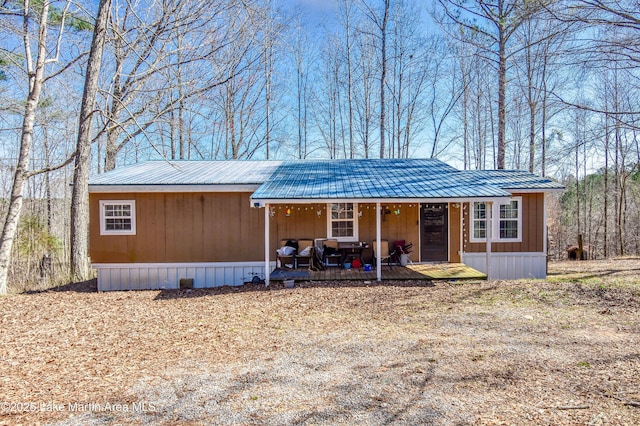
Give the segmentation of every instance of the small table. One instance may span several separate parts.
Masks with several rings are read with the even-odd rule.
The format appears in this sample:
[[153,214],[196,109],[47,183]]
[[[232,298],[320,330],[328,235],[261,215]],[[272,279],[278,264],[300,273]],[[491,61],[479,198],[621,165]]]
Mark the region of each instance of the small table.
[[342,256],[342,264],[348,261],[350,261],[356,258],[360,258],[363,250],[365,247],[359,243],[355,242],[340,242],[338,246]]

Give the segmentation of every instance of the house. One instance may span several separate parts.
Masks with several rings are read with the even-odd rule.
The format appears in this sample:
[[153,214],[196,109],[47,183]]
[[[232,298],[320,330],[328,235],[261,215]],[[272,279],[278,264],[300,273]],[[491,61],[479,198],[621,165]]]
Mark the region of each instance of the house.
[[[121,168],[90,179],[90,255],[93,266],[98,272],[98,288],[103,290],[177,288],[181,278],[191,278],[195,287],[238,285],[251,279],[252,273],[268,277],[275,264],[275,253],[282,238],[331,238],[346,241],[406,240],[414,243],[414,262],[462,262],[487,274],[490,279],[544,278],[546,274],[546,193],[564,188],[551,180],[522,171],[504,170],[461,171],[435,159],[359,159],[351,160],[241,161],[151,161]],[[381,279],[379,263],[376,276]]]

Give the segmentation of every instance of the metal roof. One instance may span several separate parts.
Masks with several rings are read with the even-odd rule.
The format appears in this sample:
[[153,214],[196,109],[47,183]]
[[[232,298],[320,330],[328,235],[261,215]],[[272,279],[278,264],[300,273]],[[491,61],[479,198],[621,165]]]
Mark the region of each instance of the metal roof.
[[88,185],[95,186],[107,185],[111,186],[148,185],[243,185],[252,184],[259,185],[266,181],[280,165],[282,161],[258,161],[237,160],[233,161],[150,161],[120,168],[91,178]]
[[451,198],[492,197],[507,197],[511,194],[497,186],[480,181],[436,159],[359,159],[357,160],[323,160],[289,161],[283,162],[270,179],[259,187],[251,197],[253,201],[351,199],[428,199]]
[[459,172],[467,175],[471,179],[482,182],[486,184],[497,186],[506,190],[559,190],[564,189],[564,186],[546,177],[541,177],[526,171],[518,170],[470,170]]
[[239,160],[217,161],[150,161],[120,168],[91,178],[89,183],[91,192],[127,191],[131,190],[148,191],[189,190],[232,191],[243,190],[253,191],[251,201],[364,199],[373,200],[400,199],[460,199],[484,197],[507,197],[511,195],[509,191],[546,191],[562,189],[563,185],[527,172],[515,170],[486,170],[460,171],[436,159],[357,159],[353,160],[293,160],[289,161]]

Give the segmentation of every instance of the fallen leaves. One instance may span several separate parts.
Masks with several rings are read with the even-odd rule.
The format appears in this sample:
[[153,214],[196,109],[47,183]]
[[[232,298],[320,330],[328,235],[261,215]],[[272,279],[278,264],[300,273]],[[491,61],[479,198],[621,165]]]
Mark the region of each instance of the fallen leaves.
[[[256,286],[185,291],[141,291],[102,293],[87,291],[89,284],[40,293],[15,295],[2,299],[0,350],[0,401],[27,401],[63,404],[150,402],[157,410],[152,413],[86,414],[100,417],[106,423],[204,423],[213,418],[219,423],[290,422],[332,423],[353,420],[374,424],[427,418],[439,423],[514,424],[586,424],[595,419],[610,424],[639,423],[637,378],[640,374],[640,325],[637,313],[640,301],[637,277],[626,270],[640,270],[639,260],[626,260],[619,264],[571,262],[551,266],[561,269],[550,281],[478,282],[464,284],[392,282],[364,286],[360,283],[297,283],[296,289]],[[0,412],[0,424],[48,422],[79,416],[78,412]],[[576,281],[576,273],[592,277],[586,282]]]

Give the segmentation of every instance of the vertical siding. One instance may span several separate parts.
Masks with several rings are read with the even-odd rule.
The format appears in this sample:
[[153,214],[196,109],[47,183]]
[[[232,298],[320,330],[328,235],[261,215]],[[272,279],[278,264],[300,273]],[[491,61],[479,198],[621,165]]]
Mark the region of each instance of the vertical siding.
[[260,262],[212,263],[200,264],[190,263],[184,264],[176,263],[154,264],[100,264],[95,266],[98,272],[98,291],[157,289],[179,289],[179,280],[183,278],[192,278],[194,282],[194,288],[208,288],[226,285],[240,285],[251,280],[254,273],[264,277],[264,263]]
[[[449,214],[448,228],[449,240],[449,262],[460,262],[460,253],[461,249],[460,234],[460,221],[461,203],[450,203],[448,208]],[[458,205],[457,209],[454,205]]]
[[[491,253],[491,276],[487,278],[491,280],[504,279],[518,279],[535,278],[542,279],[546,278],[546,256],[542,253]],[[462,260],[467,265],[483,273],[487,272],[487,261],[485,253],[465,253]]]
[[[243,262],[264,260],[264,209],[250,208],[249,193],[122,193],[114,194],[92,193],[90,197],[90,254],[93,263],[175,263],[198,262]],[[281,239],[327,238],[327,205],[315,203],[298,205],[275,205],[270,224],[270,235],[271,257],[275,252]],[[135,200],[137,235],[100,236],[99,217],[99,201],[104,199]],[[408,241],[419,247],[419,203],[392,204],[382,206],[391,210],[400,209],[400,215],[385,214],[382,221],[382,239]],[[359,240],[370,242],[376,238],[375,204],[358,204],[363,216],[358,217]],[[287,206],[293,210],[288,218],[285,213]]]
[[[135,193],[111,194],[91,193],[90,198],[90,255],[93,263],[209,262],[256,261],[264,259],[264,210],[249,207],[249,193]],[[100,235],[99,216],[99,201],[105,199],[136,200],[136,235],[118,235],[106,236]]]
[[[271,223],[271,239],[272,253],[278,248],[280,239],[311,239],[327,237],[327,213],[326,204],[284,205],[275,205],[275,213]],[[419,239],[418,235],[419,229],[418,224],[419,206],[413,203],[409,204],[400,204],[395,204],[396,209],[400,208],[400,215],[390,214],[384,216],[381,229],[382,238],[390,241],[401,240],[412,242],[417,246]],[[376,227],[375,204],[359,204],[356,214],[358,224],[360,241],[372,242],[376,236]],[[292,209],[291,216],[287,217],[285,213],[287,206]],[[394,204],[384,205],[393,211]],[[317,210],[321,211],[321,216],[317,215]],[[358,214],[361,210],[362,216],[358,218]]]
[[[544,193],[522,194],[516,193],[512,195],[522,197],[522,241],[513,243],[495,242],[492,243],[492,252],[543,252],[544,224]],[[464,252],[475,253],[485,252],[486,248],[485,243],[473,243],[469,242],[471,205],[465,202],[464,217]]]

